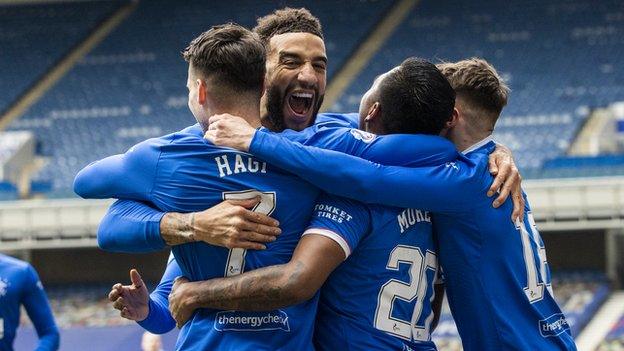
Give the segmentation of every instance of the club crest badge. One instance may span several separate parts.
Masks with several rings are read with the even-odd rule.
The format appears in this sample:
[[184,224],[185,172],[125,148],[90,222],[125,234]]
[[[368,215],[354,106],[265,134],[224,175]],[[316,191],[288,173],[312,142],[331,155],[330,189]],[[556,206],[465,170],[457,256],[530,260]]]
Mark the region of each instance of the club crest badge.
[[355,138],[362,141],[366,143],[369,143],[373,141],[376,137],[376,135],[371,133],[356,129],[352,129],[350,132]]

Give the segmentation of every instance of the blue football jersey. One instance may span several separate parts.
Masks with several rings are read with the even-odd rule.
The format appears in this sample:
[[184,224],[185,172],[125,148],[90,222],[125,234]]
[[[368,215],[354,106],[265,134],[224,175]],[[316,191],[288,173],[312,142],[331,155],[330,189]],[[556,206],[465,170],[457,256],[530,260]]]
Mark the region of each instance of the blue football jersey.
[[[495,147],[494,142],[487,138],[453,161],[437,167],[412,168],[384,166],[335,152],[302,146],[275,135],[257,133],[250,147],[252,153],[265,158],[275,165],[295,173],[327,192],[365,202],[424,209],[434,212],[440,262],[444,273],[449,302],[466,350],[576,350],[568,324],[553,296],[544,246],[527,203],[525,219],[517,224],[511,221],[512,204],[510,198],[500,209],[495,209],[486,193],[493,179],[488,170],[488,156]],[[341,172],[321,172],[326,169],[339,170]]]
[[439,212],[434,215],[438,238],[440,262],[443,267],[449,304],[465,350],[577,350],[566,319],[554,298],[544,244],[538,231],[526,195],[525,216],[523,220],[513,223],[510,218],[513,205],[508,200],[501,209],[492,209],[491,200],[485,194],[492,180],[488,170],[488,156],[496,145],[491,141],[473,148],[466,153],[466,161],[453,164],[446,168],[447,176],[466,180],[464,198],[457,201],[463,208]]
[[430,325],[433,319],[431,303],[434,297],[434,284],[437,276],[438,266],[432,231],[431,215],[428,211],[373,205],[367,205],[347,199],[326,195],[321,197],[315,206],[310,226],[304,234],[324,235],[336,241],[343,249],[347,258],[329,277],[322,289],[315,330],[315,344],[319,350],[436,350],[430,335]]
[[[319,191],[307,182],[249,154],[215,146],[203,139],[202,130],[197,125],[179,132],[140,143],[123,155],[115,155],[92,164],[79,173],[75,182],[75,192],[85,197],[114,197],[149,202],[162,211],[173,212],[190,212],[203,210],[228,199],[239,199],[260,196],[262,200],[254,210],[271,216],[280,221],[282,233],[276,241],[267,245],[267,250],[259,251],[221,248],[199,242],[174,246],[172,250],[182,273],[192,281],[197,281],[232,275],[262,267],[288,263],[301,235],[307,225]],[[314,298],[298,305],[264,313],[199,309],[182,329],[176,347],[185,350],[229,349],[270,350],[312,350],[312,334],[318,293]],[[338,149],[344,152],[372,159],[379,158],[378,153],[387,154],[388,141],[348,128],[331,128],[327,125],[319,124],[312,127],[311,132],[291,133],[290,139]],[[423,162],[441,162],[454,156],[454,150],[445,142],[417,136],[393,136],[403,143],[423,144],[418,150],[393,154],[397,162],[417,158],[418,153],[425,155]]]
[[37,350],[56,350],[59,346],[59,334],[45,292],[37,274],[30,264],[0,253],[0,351],[13,351],[13,343],[20,320],[20,307],[23,305],[35,327],[40,338]]

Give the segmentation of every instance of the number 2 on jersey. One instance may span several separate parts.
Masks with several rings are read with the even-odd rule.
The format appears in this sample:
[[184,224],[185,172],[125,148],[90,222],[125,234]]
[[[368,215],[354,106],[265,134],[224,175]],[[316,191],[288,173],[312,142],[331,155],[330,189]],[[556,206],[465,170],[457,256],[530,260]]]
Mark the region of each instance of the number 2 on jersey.
[[[436,255],[428,250],[424,256],[419,247],[399,245],[391,252],[386,269],[398,271],[400,263],[409,264],[409,270],[410,282],[408,283],[395,279],[391,279],[382,286],[378,296],[378,303],[375,315],[375,328],[404,339],[409,340],[425,341],[429,340],[429,325],[433,317],[428,315],[422,326],[418,325],[423,309],[423,303],[428,289],[427,270],[432,270],[436,275],[438,267]],[[416,299],[416,303],[410,321],[403,320],[393,317],[393,311],[394,303],[397,298],[406,302],[410,302]]]
[[[252,210],[253,211],[270,216],[275,209],[276,201],[276,192],[260,192],[256,190],[248,190],[242,191],[223,192],[223,200],[242,200],[249,199],[260,196],[261,200]],[[225,277],[237,275],[243,273],[246,253],[247,249],[237,248],[229,249],[229,252],[224,274]]]

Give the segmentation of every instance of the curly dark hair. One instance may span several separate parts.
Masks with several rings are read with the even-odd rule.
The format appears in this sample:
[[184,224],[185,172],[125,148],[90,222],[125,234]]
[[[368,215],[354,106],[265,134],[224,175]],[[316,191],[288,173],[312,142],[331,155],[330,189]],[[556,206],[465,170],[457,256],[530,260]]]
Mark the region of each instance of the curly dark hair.
[[311,14],[306,8],[292,8],[286,7],[258,19],[257,24],[252,30],[257,33],[262,41],[267,44],[273,36],[286,33],[309,33],[317,36],[323,39],[323,34],[321,25],[319,19]]
[[453,112],[456,94],[449,82],[436,66],[432,63],[416,57],[409,57],[398,67],[389,72],[379,84],[378,91],[378,99],[382,113],[381,117],[386,133],[390,134],[401,133],[413,134],[417,133],[435,135],[439,134],[451,117]]

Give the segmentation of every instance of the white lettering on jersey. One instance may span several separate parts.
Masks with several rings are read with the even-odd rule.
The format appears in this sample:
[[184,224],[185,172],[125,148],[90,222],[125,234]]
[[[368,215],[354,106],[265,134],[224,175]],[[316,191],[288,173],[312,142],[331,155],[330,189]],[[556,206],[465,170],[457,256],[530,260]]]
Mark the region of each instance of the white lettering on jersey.
[[220,177],[228,176],[233,174],[246,173],[266,173],[266,169],[267,167],[266,162],[257,161],[251,156],[236,154],[233,160],[225,154],[214,158],[218,168]]
[[334,206],[321,204],[317,204],[314,209],[317,217],[322,218],[326,218],[330,219],[335,222],[339,223],[343,223],[345,221],[350,221],[353,217],[343,210]]
[[397,217],[398,222],[400,229],[400,233],[404,233],[410,227],[417,223],[424,222],[431,223],[431,219],[429,211],[423,211],[415,209],[406,209],[400,213]]
[[235,162],[234,173],[239,174],[237,173],[247,172],[247,170],[242,159],[241,155],[237,154],[235,157]]

